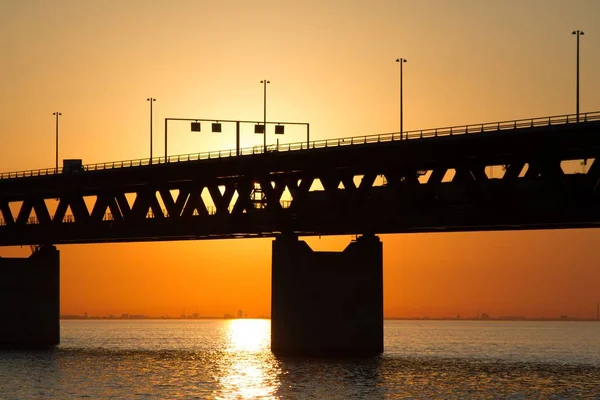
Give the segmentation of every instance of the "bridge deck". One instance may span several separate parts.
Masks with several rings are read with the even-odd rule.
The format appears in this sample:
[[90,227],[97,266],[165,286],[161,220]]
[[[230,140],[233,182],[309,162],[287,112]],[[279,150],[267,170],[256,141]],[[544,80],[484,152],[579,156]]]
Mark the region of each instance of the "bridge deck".
[[[124,163],[96,164],[79,173],[55,173],[49,170],[6,176],[0,180],[0,246],[11,245],[201,239],[272,236],[284,231],[306,235],[594,227],[600,223],[600,162],[593,161],[600,156],[600,113],[581,114],[582,122],[576,123],[574,116],[539,119],[508,123],[483,124],[455,129],[424,131],[401,138],[397,133],[310,143],[311,147],[289,145],[279,151],[238,156],[202,157]],[[565,173],[562,163],[567,160],[581,160],[588,164],[580,174]],[[490,166],[495,166],[497,177],[490,176]]]
[[[600,121],[600,111],[574,115],[564,115],[495,122],[416,130],[401,133],[397,132],[351,137],[313,141],[309,143],[301,142],[282,145],[267,145],[267,152],[281,152],[361,145],[366,144],[392,142],[405,140],[426,139],[458,135],[519,130],[537,127],[545,127],[583,122]],[[91,171],[135,167],[168,163],[185,162],[198,160],[231,157],[237,157],[235,149],[161,157],[116,161],[91,164],[83,166],[84,171]],[[27,177],[58,174],[63,173],[63,167],[49,168],[0,173],[0,179],[15,179]],[[262,154],[265,150],[263,146],[255,146],[240,149],[240,156],[255,155]]]

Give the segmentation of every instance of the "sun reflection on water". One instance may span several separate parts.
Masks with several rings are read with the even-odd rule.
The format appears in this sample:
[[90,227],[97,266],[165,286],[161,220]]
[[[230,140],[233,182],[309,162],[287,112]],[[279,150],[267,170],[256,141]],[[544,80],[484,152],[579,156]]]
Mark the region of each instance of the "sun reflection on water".
[[234,398],[274,398],[279,385],[279,376],[281,372],[279,364],[270,351],[269,345],[270,339],[270,321],[264,320],[241,319],[229,321],[227,327],[228,335],[228,342],[226,352],[221,360],[221,370],[219,376],[219,388],[215,394],[217,398],[225,399]]
[[269,350],[270,330],[270,324],[268,320],[258,319],[239,319],[229,321],[228,326],[227,325],[229,342],[228,351],[240,351],[255,352]]

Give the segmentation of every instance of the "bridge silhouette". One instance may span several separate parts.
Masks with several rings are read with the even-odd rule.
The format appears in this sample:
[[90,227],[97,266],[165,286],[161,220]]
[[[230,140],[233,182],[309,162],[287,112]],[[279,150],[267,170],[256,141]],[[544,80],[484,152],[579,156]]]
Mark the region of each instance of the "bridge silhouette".
[[[86,165],[82,172],[68,173],[53,168],[0,174],[0,245],[20,245],[257,237],[272,237],[287,231],[301,236],[373,233],[558,228],[596,226],[595,195],[599,166],[593,162],[597,155],[600,112],[577,116],[569,115],[435,129],[326,140],[267,147],[266,154],[261,146],[243,149],[237,157],[234,150]],[[560,162],[577,159],[592,164],[585,174],[565,174]],[[48,205],[58,199],[55,211],[51,214]]]
[[[600,162],[594,162],[600,155],[600,112],[576,114],[289,144],[222,151],[85,165],[80,172],[51,168],[0,174],[0,246],[27,245],[43,246],[35,257],[59,265],[55,244],[273,237],[272,349],[282,351],[357,350],[382,351],[382,244],[376,235],[385,233],[586,228],[600,225]],[[361,234],[343,253],[315,253],[297,237],[301,236]],[[328,320],[315,316],[312,311],[329,303]],[[587,167],[580,172],[567,168],[567,163],[577,161]]]

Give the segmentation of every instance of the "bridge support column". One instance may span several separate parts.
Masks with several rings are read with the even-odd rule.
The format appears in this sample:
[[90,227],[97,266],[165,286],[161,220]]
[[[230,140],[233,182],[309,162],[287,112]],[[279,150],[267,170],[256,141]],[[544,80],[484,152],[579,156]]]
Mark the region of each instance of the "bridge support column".
[[382,243],[378,237],[373,235],[363,236],[350,243],[343,252],[315,252],[303,241],[299,241],[297,236],[284,234],[277,237],[272,246],[271,349],[275,354],[377,354],[383,352],[383,302]]
[[60,341],[60,326],[59,315],[60,311],[59,284],[60,268],[59,251],[53,246],[45,246],[34,253],[28,258],[0,258],[0,347],[9,348],[44,347],[57,345]]

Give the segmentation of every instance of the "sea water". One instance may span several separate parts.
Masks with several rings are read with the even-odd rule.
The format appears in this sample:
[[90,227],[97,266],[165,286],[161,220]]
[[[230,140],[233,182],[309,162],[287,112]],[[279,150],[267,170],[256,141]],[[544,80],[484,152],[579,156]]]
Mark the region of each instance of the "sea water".
[[385,351],[380,356],[335,358],[325,357],[277,357],[269,351],[270,320],[239,319],[231,320],[61,320],[61,345],[44,351],[0,351],[0,399],[147,398],[252,399],[256,398],[311,399],[388,399],[403,398],[426,399],[504,399],[559,399],[600,398],[600,322],[470,321],[384,321]]

